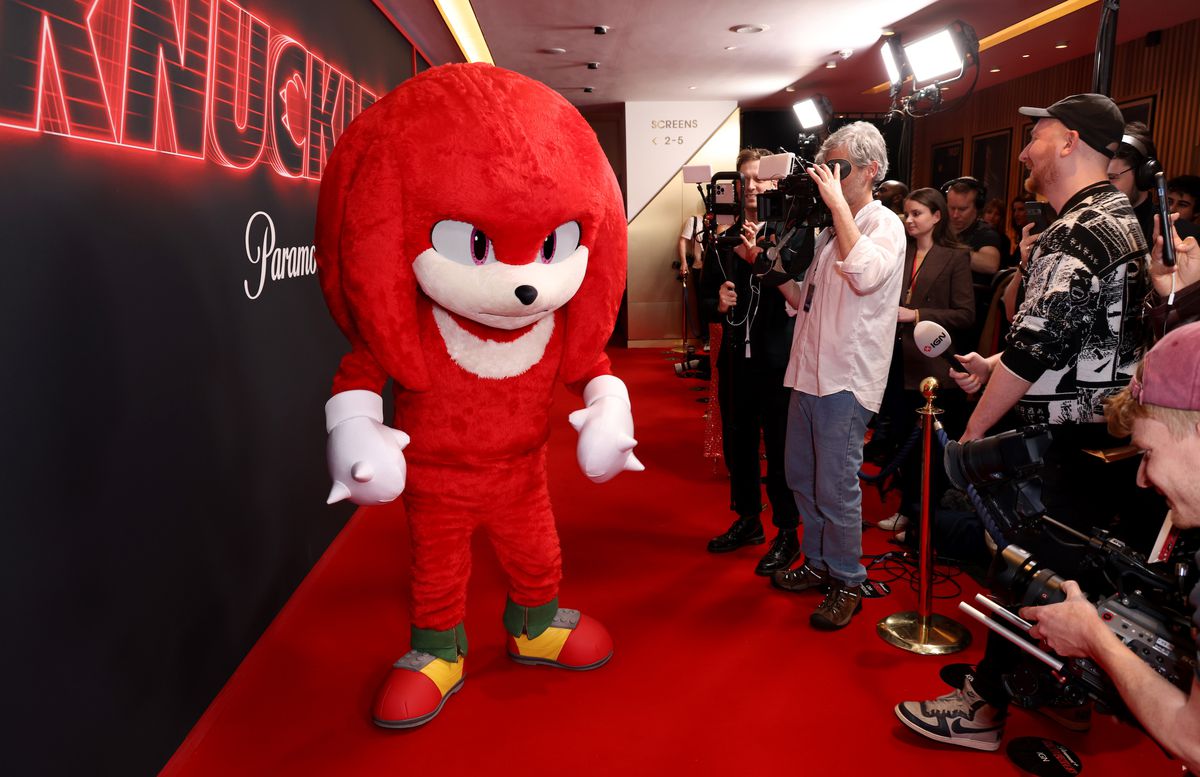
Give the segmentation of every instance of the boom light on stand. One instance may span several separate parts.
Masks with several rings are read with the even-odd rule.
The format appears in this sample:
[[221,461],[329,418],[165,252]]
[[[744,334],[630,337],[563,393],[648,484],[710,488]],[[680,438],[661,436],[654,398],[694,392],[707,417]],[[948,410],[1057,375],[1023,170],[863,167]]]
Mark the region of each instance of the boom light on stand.
[[[909,116],[927,115],[953,106],[941,107],[942,87],[963,78],[968,67],[974,67],[975,79],[960,102],[972,93],[978,78],[979,66],[979,43],[974,28],[959,20],[932,34],[910,44],[901,44],[898,35],[884,41],[881,53],[891,86],[894,110],[901,110]],[[912,76],[912,92],[907,97],[899,99],[906,74]],[[923,109],[917,106],[925,103],[929,106]]]
[[[973,92],[979,77],[979,44],[974,28],[959,19],[943,29],[910,44],[902,44],[898,34],[886,38],[881,47],[881,56],[889,79],[891,100],[891,118],[898,116],[903,120],[897,170],[901,180],[911,180],[912,119],[959,107]],[[969,66],[974,67],[974,79],[964,94],[949,104],[942,105],[943,86],[962,78]],[[902,98],[904,84],[912,81],[911,93]]]

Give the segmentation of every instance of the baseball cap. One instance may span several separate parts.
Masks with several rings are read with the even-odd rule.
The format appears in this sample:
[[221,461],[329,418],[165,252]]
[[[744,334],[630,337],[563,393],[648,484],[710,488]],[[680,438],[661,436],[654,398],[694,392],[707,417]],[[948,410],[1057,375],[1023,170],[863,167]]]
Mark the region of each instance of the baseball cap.
[[1121,111],[1109,97],[1100,94],[1088,93],[1068,96],[1056,102],[1047,108],[1023,107],[1018,108],[1020,114],[1040,118],[1055,118],[1072,130],[1078,132],[1081,140],[1110,159],[1114,154],[1107,146],[1120,142],[1124,129],[1124,121]]
[[1130,392],[1134,400],[1142,404],[1191,411],[1200,411],[1200,321],[1174,329],[1159,341],[1147,354],[1144,359],[1141,378],[1134,378],[1130,385]]

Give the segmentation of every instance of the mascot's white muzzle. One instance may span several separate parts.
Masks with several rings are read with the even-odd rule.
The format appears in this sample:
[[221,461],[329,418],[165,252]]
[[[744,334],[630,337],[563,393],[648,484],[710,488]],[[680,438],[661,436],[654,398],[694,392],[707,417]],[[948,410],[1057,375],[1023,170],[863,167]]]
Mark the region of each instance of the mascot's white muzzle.
[[470,225],[443,221],[434,227],[433,246],[417,256],[413,265],[416,278],[422,290],[439,306],[480,324],[506,330],[520,329],[541,319],[567,303],[580,288],[586,273],[589,252],[587,247],[578,244],[578,227],[572,223],[559,228],[558,246],[548,259],[540,255],[531,262],[519,265],[507,264],[495,260],[490,242],[478,249],[476,258],[468,253],[470,243],[457,233],[470,229]]

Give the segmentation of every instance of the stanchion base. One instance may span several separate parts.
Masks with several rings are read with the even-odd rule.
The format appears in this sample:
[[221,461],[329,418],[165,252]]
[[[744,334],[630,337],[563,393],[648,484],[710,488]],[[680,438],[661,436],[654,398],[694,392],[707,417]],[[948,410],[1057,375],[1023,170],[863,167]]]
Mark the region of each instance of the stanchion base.
[[922,623],[919,614],[913,611],[892,614],[877,623],[877,632],[883,640],[899,648],[922,655],[942,655],[957,652],[968,647],[971,641],[971,634],[964,626],[949,618],[935,614],[931,615],[926,625]]

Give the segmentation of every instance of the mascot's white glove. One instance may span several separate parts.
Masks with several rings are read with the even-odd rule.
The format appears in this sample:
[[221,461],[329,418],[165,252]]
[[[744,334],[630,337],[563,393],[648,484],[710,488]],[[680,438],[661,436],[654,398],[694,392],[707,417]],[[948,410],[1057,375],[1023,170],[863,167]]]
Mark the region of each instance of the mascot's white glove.
[[327,431],[329,435],[327,445],[327,460],[333,484],[327,503],[331,504],[346,498],[359,505],[383,504],[395,500],[404,490],[407,470],[403,450],[411,440],[407,434],[383,424],[383,403],[380,395],[370,391],[354,390],[337,393],[325,405]]
[[583,392],[585,407],[570,414],[569,421],[578,432],[577,458],[582,471],[593,482],[604,483],[623,471],[643,471],[644,467],[632,452],[637,443],[633,436],[633,424],[631,405],[626,387],[621,380],[611,375],[601,375],[589,381]]

